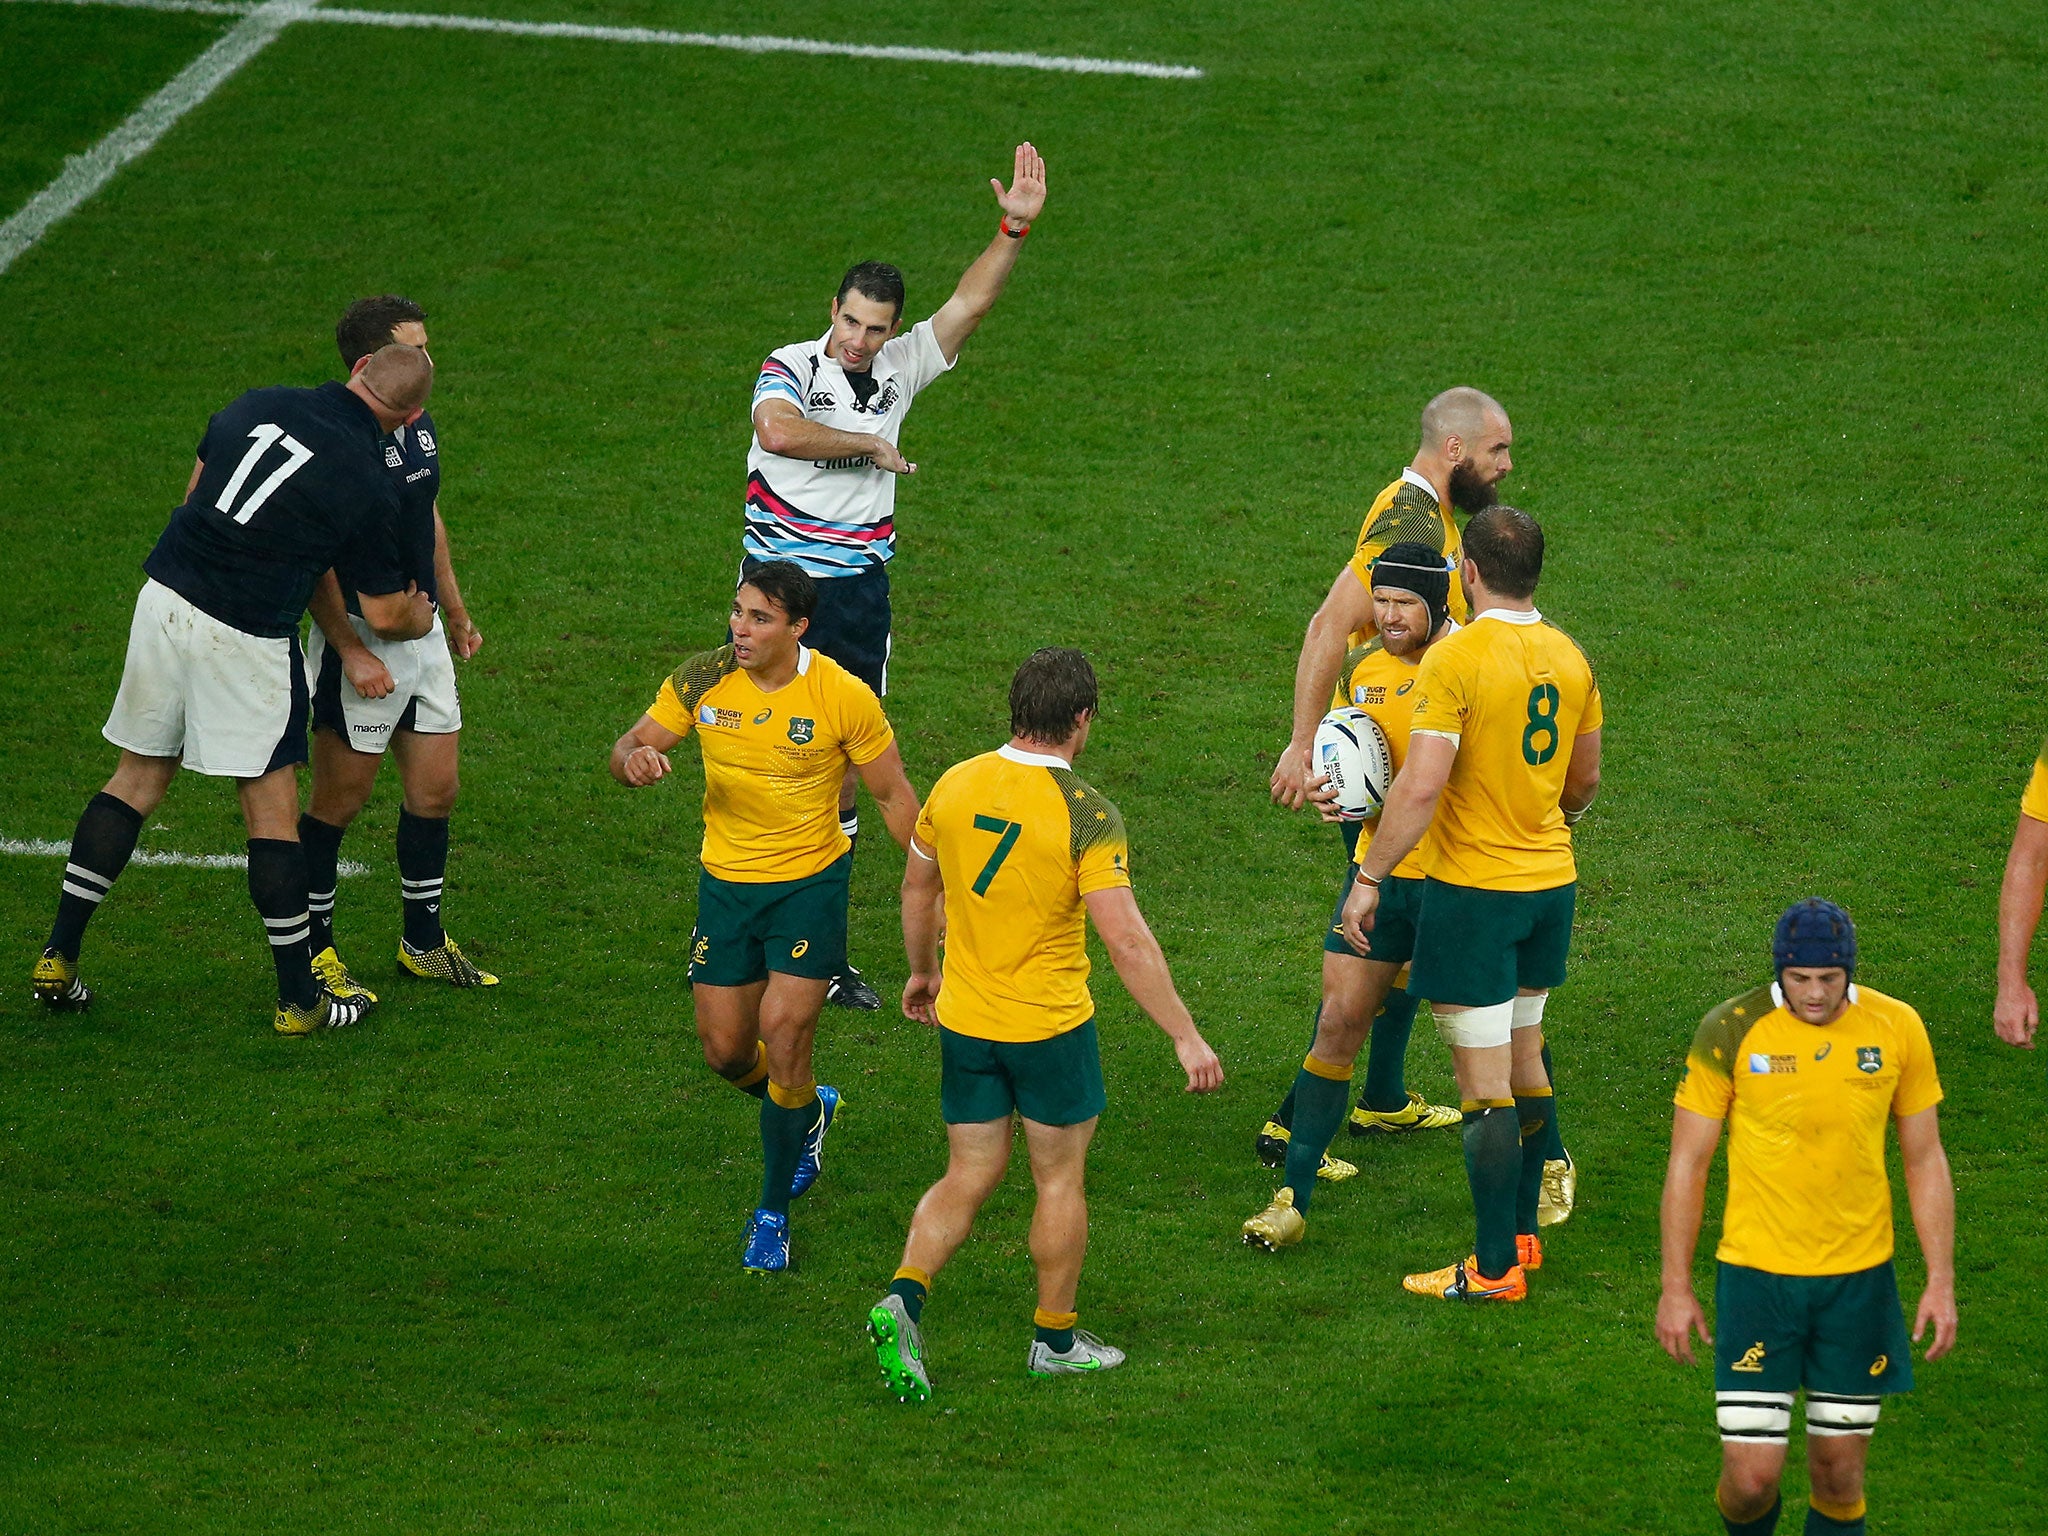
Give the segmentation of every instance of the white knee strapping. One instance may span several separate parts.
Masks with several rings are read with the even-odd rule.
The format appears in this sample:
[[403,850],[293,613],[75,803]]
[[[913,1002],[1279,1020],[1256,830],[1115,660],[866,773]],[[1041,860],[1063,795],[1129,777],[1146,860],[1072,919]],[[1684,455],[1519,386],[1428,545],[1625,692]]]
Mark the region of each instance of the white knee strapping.
[[1874,1430],[1881,1412],[1881,1399],[1875,1396],[1852,1396],[1809,1392],[1805,1401],[1808,1435],[1834,1436],[1855,1435],[1869,1436]]
[[1791,1417],[1792,1394],[1735,1390],[1716,1393],[1716,1416],[1721,1438],[1725,1441],[1784,1444],[1788,1442]]
[[1512,1029],[1517,1030],[1539,1027],[1542,1021],[1548,993],[1531,996],[1516,996],[1512,1002]]
[[1466,1009],[1455,1013],[1446,1013],[1433,1010],[1433,1018],[1440,1037],[1449,1045],[1471,1049],[1505,1046],[1510,1043],[1515,1009],[1513,1001],[1499,1004]]

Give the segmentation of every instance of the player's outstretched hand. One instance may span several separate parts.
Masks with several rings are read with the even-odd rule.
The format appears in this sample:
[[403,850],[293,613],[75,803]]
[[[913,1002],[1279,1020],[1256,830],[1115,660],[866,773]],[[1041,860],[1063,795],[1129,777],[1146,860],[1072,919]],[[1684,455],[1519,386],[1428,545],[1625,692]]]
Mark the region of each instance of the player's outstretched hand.
[[1358,954],[1369,957],[1370,942],[1367,936],[1373,928],[1380,892],[1378,887],[1361,883],[1354,878],[1343,907],[1340,920],[1340,931],[1349,946]]
[[456,659],[465,661],[472,658],[481,648],[483,638],[480,631],[465,613],[460,615],[444,615],[446,636],[452,654]]
[[376,655],[366,648],[345,652],[342,657],[342,669],[347,680],[360,697],[367,699],[379,699],[389,695],[395,690],[395,683],[387,667]]
[[1994,1012],[1994,1025],[1998,1038],[2017,1047],[2031,1050],[2039,1019],[2038,1003],[2034,990],[2022,981],[2009,986],[2002,983],[1998,989]]
[[1192,1032],[1185,1038],[1174,1042],[1177,1057],[1187,1076],[1187,1093],[1206,1093],[1214,1091],[1222,1085],[1224,1076],[1219,1058],[1199,1032]]
[[905,984],[902,1002],[902,1011],[906,1017],[935,1028],[938,1024],[935,1007],[941,981],[941,976],[935,973],[929,975],[913,974]]
[[1688,1289],[1681,1294],[1667,1291],[1660,1298],[1656,1318],[1655,1331],[1658,1342],[1671,1357],[1689,1366],[1695,1363],[1692,1342],[1694,1335],[1711,1348],[1713,1341],[1702,1308],[1693,1292]]
[[991,178],[991,185],[1005,215],[1016,224],[1030,224],[1042,209],[1046,199],[1046,176],[1044,160],[1029,141],[1016,147],[1012,186],[1006,191],[998,178]]
[[1308,752],[1291,744],[1282,749],[1271,776],[1270,785],[1271,797],[1274,802],[1290,809],[1300,809],[1307,801],[1310,782]]
[[1917,1343],[1932,1324],[1933,1336],[1927,1347],[1924,1358],[1929,1361],[1939,1359],[1953,1347],[1958,1329],[1958,1314],[1952,1285],[1937,1286],[1931,1283],[1923,1291],[1917,1310],[1913,1339]]
[[623,781],[631,787],[644,787],[654,784],[672,771],[672,764],[666,755],[650,745],[640,745],[627,755],[623,763]]
[[869,456],[877,466],[889,472],[900,475],[907,475],[915,473],[917,466],[905,458],[896,445],[877,435],[872,438],[874,446]]

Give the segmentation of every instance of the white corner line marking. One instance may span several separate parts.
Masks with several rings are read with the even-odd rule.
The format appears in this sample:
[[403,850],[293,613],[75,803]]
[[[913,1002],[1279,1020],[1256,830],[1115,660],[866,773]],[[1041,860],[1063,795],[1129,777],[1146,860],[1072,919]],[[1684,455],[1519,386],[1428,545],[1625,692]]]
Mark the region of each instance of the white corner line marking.
[[[189,854],[170,851],[138,850],[129,861],[135,865],[191,868],[211,870],[242,870],[247,868],[246,855],[212,854]],[[0,855],[39,857],[69,857],[70,844],[38,839],[0,838]],[[355,861],[343,860],[337,865],[340,876],[351,877],[368,873],[368,867]]]
[[272,42],[289,23],[307,14],[315,0],[273,0],[254,9],[90,150],[69,159],[56,179],[0,225],[0,273],[49,229],[88,200],[125,165],[148,151],[184,115],[207,98],[240,67]]

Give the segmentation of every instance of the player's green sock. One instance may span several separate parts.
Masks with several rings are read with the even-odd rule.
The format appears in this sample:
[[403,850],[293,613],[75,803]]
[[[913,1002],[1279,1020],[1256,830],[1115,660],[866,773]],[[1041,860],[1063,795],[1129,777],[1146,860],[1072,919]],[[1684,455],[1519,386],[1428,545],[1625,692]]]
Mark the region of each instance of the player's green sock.
[[1546,1134],[1544,1156],[1548,1160],[1563,1161],[1567,1156],[1559,1127],[1555,1097],[1556,1077],[1549,1040],[1546,1038],[1541,1055],[1546,1077],[1552,1086],[1553,1096],[1550,1124]]
[[1866,1502],[1860,1498],[1851,1505],[1833,1505],[1817,1498],[1812,1498],[1805,1522],[1805,1536],[1865,1536],[1866,1528]]
[[1475,1257],[1481,1273],[1489,1278],[1503,1277],[1518,1262],[1515,1225],[1516,1197],[1522,1157],[1514,1099],[1463,1100],[1463,1146],[1476,1217]]
[[1039,1307],[1034,1313],[1035,1341],[1047,1344],[1055,1353],[1065,1354],[1073,1348],[1075,1324],[1078,1316],[1077,1312],[1055,1313]]
[[1721,1515],[1728,1536],[1772,1536],[1778,1523],[1782,1508],[1782,1498],[1777,1499],[1765,1514],[1752,1520],[1739,1522],[1727,1515],[1724,1510],[1720,1510],[1717,1497],[1716,1506]]
[[1322,1157],[1345,1119],[1350,1095],[1351,1069],[1324,1062],[1311,1053],[1305,1059],[1292,1091],[1296,1122],[1288,1146],[1284,1184],[1294,1192],[1294,1209],[1305,1214],[1311,1202]]
[[[1287,1093],[1278,1109],[1271,1118],[1280,1125],[1292,1130],[1297,1103],[1295,1087],[1291,1083]],[[1322,1007],[1319,1002],[1312,1025],[1308,1049],[1312,1051],[1319,1031]]]
[[899,1269],[886,1293],[901,1298],[907,1314],[913,1324],[921,1323],[922,1308],[929,1293],[930,1275],[907,1265]]
[[1519,1233],[1535,1234],[1538,1230],[1537,1220],[1553,1105],[1551,1089],[1517,1092],[1514,1102],[1520,1129],[1520,1168],[1516,1194],[1516,1228]]
[[1401,987],[1390,988],[1379,1014],[1374,1018],[1368,1042],[1368,1060],[1360,1107],[1386,1114],[1406,1108],[1408,1102],[1405,1081],[1405,1058],[1419,1001]]
[[764,1168],[760,1208],[786,1214],[791,1200],[790,1188],[807,1134],[816,1123],[821,1111],[814,1079],[792,1089],[770,1080],[762,1103],[760,1120]]

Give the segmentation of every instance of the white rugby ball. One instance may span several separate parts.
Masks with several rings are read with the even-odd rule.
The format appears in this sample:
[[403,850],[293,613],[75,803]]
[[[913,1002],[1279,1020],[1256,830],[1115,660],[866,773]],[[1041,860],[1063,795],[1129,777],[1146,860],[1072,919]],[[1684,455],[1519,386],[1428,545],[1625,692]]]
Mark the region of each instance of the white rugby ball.
[[1378,816],[1394,771],[1389,746],[1380,725],[1366,711],[1347,706],[1332,710],[1317,727],[1311,752],[1310,779],[1325,775],[1336,794],[1333,806],[1342,822],[1360,822]]

